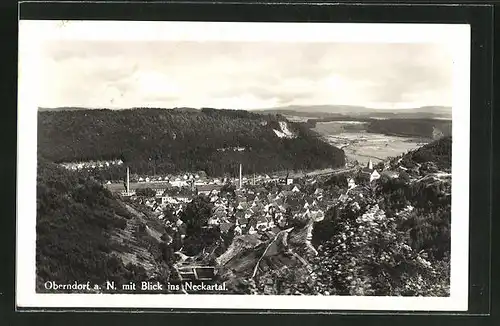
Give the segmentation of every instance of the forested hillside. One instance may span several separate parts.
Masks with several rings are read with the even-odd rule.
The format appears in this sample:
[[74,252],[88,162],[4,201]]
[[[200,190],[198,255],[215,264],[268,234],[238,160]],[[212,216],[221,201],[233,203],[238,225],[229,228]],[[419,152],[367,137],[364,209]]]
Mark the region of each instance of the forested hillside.
[[452,123],[450,120],[424,119],[372,119],[367,126],[367,132],[380,133],[390,135],[434,138],[435,131],[436,132],[440,133],[440,136],[450,136]]
[[337,122],[348,121],[354,121],[363,122],[363,124],[356,126],[357,130],[361,128],[370,133],[378,133],[392,136],[415,137],[420,137],[430,139],[437,139],[443,136],[450,136],[452,131],[452,124],[451,120],[412,118],[391,118],[375,119],[368,117],[365,118],[361,117],[343,116],[345,117],[329,117],[318,119],[308,119],[306,125],[314,129],[319,123],[337,121]]
[[[36,245],[37,291],[46,291],[44,283],[48,281],[63,283],[88,281],[101,286],[107,281],[125,283],[134,280],[140,281],[158,278],[168,270],[160,250],[161,241],[149,239],[150,245],[144,246],[145,236],[136,232],[128,235],[125,243],[118,242],[120,234],[127,234],[127,229],[136,224],[136,217],[108,191],[95,181],[83,179],[75,172],[68,170],[39,158],[37,184],[37,236]],[[145,258],[150,260],[149,269],[143,264],[137,264],[129,259],[127,265],[121,257],[142,250]],[[153,227],[155,221],[148,221],[149,227]],[[144,251],[148,247],[148,252]]]
[[448,172],[451,171],[452,153],[452,136],[441,137],[440,139],[425,145],[417,149],[390,160],[390,164],[393,168],[396,165],[402,165],[410,169],[427,169],[427,172],[433,172],[432,170],[440,169]]
[[[170,110],[162,109],[141,108],[126,110],[78,110],[53,112],[47,111],[38,113],[38,149],[41,156],[52,161],[59,162],[116,159],[120,158],[128,164],[135,173],[151,173],[154,169],[159,173],[172,173],[182,171],[205,171],[211,175],[220,175],[227,172],[232,173],[239,163],[244,163],[246,172],[266,172],[288,169],[313,169],[342,166],[345,162],[343,151],[325,143],[313,132],[302,125],[286,121],[282,116],[262,115],[239,110],[226,110],[204,109],[197,111],[185,109]],[[281,127],[278,121],[285,121],[289,130],[293,133],[293,137],[281,137]],[[241,147],[241,151],[227,150]]]

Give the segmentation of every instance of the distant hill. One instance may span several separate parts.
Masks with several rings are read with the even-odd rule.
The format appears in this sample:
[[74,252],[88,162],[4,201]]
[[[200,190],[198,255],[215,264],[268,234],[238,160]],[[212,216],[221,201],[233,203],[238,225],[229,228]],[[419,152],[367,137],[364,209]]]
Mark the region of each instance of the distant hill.
[[52,111],[67,111],[82,110],[86,110],[89,108],[77,107],[57,107],[51,108],[39,107],[38,110],[39,112]]
[[[316,134],[301,124],[290,122],[283,118],[271,115],[262,115],[240,110],[218,110],[206,108],[201,110],[181,109],[170,110],[145,108],[126,110],[98,110],[40,111],[38,117],[38,151],[39,155],[55,162],[121,159],[130,166],[133,173],[173,173],[183,171],[204,171],[211,175],[235,174],[240,163],[244,165],[245,173],[290,170],[301,170],[343,166],[345,162],[344,152],[326,143]],[[111,178],[123,178],[114,174]]]
[[[349,117],[368,118],[372,117],[389,118],[432,118],[451,119],[452,111],[452,107],[442,106],[428,106],[406,109],[376,109],[362,106],[340,105],[320,105],[304,106],[293,105],[289,106],[261,109],[249,110],[252,112],[265,115],[270,114],[275,115],[277,114],[287,116],[322,118],[343,117],[341,118]],[[67,107],[54,107],[50,108],[44,107],[38,107],[39,112],[52,111],[67,111],[97,109],[105,109],[103,108]],[[204,109],[185,107],[176,107],[174,108],[150,108],[153,109],[160,109],[177,111],[194,112],[200,111]],[[111,110],[122,110],[137,109],[134,107],[122,108],[116,108]]]
[[290,106],[273,108],[258,110],[254,110],[253,112],[264,114],[280,114],[294,116],[302,116],[324,118],[341,116],[342,117],[363,117],[367,118],[371,117],[392,118],[436,118],[451,119],[452,108],[443,106],[429,106],[407,109],[377,109],[360,106],[338,105],[315,105],[311,106]]

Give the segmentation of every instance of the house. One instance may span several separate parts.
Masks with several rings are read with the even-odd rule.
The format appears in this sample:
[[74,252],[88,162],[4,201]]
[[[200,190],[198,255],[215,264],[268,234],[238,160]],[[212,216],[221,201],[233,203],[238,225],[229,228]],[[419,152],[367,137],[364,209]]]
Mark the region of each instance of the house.
[[245,228],[248,222],[249,221],[245,218],[240,218],[236,220],[237,222],[235,223],[239,226]]
[[371,160],[369,160],[369,161],[366,167],[365,167],[361,170],[360,177],[365,180],[370,182],[372,181],[380,178],[380,174],[373,168],[373,164]]
[[174,187],[178,187],[179,188],[188,186],[188,182],[181,180],[178,178],[174,181],[170,181],[170,185]]
[[266,228],[270,226],[270,221],[272,221],[272,218],[270,214],[269,213],[264,216],[259,216],[259,218],[257,220],[257,228],[261,228],[262,227]]
[[344,202],[350,197],[346,194],[341,194],[338,199],[339,201]]
[[255,214],[255,211],[250,208],[246,210],[245,215],[245,216],[250,215],[247,217],[249,217]]
[[315,193],[314,191],[314,195],[319,195],[323,194],[323,189],[321,188],[316,188]]
[[179,195],[175,196],[175,197],[178,202],[187,203],[191,201],[192,200],[192,196],[188,195]]
[[199,194],[209,195],[213,195],[218,194],[222,187],[221,185],[211,184],[207,184],[209,185],[197,185],[196,188],[196,192],[199,196]]
[[211,225],[219,225],[220,223],[220,219],[217,217],[211,217],[208,221],[208,223],[206,224]]
[[163,209],[161,205],[157,204],[153,209],[154,212],[158,213],[162,213]]
[[324,218],[324,212],[322,210],[318,209],[319,210],[311,210],[309,215],[311,219],[313,219],[314,222],[318,222],[323,220]]
[[371,182],[380,178],[380,174],[376,171],[378,170],[375,170],[371,173],[370,178],[370,182]]
[[237,208],[239,209],[246,210],[249,208],[249,204],[245,201],[240,201]]
[[295,193],[300,192],[300,189],[296,186],[295,185],[291,191]]

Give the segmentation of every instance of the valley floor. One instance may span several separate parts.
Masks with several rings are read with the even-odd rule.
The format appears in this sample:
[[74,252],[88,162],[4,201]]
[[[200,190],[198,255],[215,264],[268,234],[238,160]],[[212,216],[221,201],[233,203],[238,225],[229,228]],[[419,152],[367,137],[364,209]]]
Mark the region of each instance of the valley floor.
[[334,146],[338,147],[344,150],[347,161],[357,161],[362,164],[366,164],[370,160],[377,162],[382,161],[390,157],[394,157],[400,155],[426,144],[418,139],[394,136],[389,136],[381,134],[361,132],[351,132],[324,136],[327,142]]

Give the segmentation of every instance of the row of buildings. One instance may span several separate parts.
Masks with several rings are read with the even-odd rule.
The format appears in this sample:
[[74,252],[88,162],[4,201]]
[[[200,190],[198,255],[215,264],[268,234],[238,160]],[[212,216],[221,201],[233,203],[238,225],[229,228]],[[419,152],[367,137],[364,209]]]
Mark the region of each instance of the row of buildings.
[[[216,187],[212,187],[202,194],[207,195],[214,207],[208,225],[218,225],[223,233],[233,229],[236,234],[254,234],[260,232],[271,232],[275,233],[286,226],[290,219],[308,220],[312,218],[317,219],[323,216],[327,208],[332,202],[332,198],[324,194],[323,190],[318,188],[312,193],[306,193],[297,185],[285,185],[279,189],[270,190],[264,187],[243,187],[234,191],[234,195],[226,192],[222,192]],[[138,201],[151,209],[159,219],[166,219],[164,213],[167,208],[178,220],[186,205],[198,194],[193,193],[188,195],[160,195],[146,199],[133,196]]]
[[114,166],[118,166],[123,165],[123,161],[120,159],[117,159],[113,160],[98,160],[94,161],[76,162],[66,162],[60,163],[60,165],[70,170],[94,169],[103,168]]
[[124,183],[113,183],[109,181],[104,184],[111,191],[115,193],[119,193],[123,196],[130,196],[135,195],[138,189],[149,189],[153,190],[158,194],[171,191],[175,188],[190,192],[197,194],[203,194],[207,195],[211,192],[215,190],[219,191],[224,185],[233,185],[239,189],[246,185],[253,185],[269,183],[280,183],[290,185],[294,183],[294,179],[289,177],[269,176],[268,174],[254,175],[248,177],[242,175],[242,167],[240,164],[240,173],[239,178],[211,178],[197,174],[185,174],[178,176],[172,176],[140,177],[131,180],[129,168],[127,168],[126,179]]

